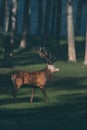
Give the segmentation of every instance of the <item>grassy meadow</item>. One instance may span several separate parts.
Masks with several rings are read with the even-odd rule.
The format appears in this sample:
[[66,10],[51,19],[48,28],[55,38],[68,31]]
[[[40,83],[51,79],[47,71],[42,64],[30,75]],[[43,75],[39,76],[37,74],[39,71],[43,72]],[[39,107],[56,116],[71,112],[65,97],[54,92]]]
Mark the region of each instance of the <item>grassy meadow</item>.
[[[12,92],[12,84],[10,78],[9,72],[13,70],[9,69],[1,69],[1,73],[3,72],[5,74],[1,74],[0,82],[0,129],[3,130],[30,130],[28,129],[35,130],[63,130],[82,130],[82,129],[86,130],[87,128],[87,67],[84,66],[82,62],[74,64],[66,62],[57,62],[54,64],[60,68],[60,72],[54,74],[53,77],[52,81],[48,82],[46,86],[46,89],[49,100],[49,104],[44,102],[44,98],[42,94],[39,89],[36,89],[36,91],[33,103],[28,103],[29,99],[31,95],[31,90],[32,89],[27,86],[22,87],[18,92],[17,97],[17,103],[13,103]],[[25,68],[27,70],[35,70],[43,68],[46,64],[35,64],[37,65],[32,65],[19,68],[21,69]]]
[[17,96],[17,103],[13,103],[12,90],[12,83],[10,77],[10,72],[17,70],[35,71],[36,70],[42,69],[45,65],[45,63],[39,59],[39,57],[33,53],[31,55],[31,51],[27,50],[24,51],[20,50],[15,50],[14,62],[15,66],[14,68],[0,68],[0,130],[86,130],[87,128],[87,66],[84,66],[82,60],[80,62],[80,60],[76,63],[69,63],[66,61],[56,61],[55,66],[60,68],[60,72],[54,74],[52,80],[46,84],[46,89],[49,101],[49,103],[45,103],[44,98],[41,92],[38,88],[36,90],[34,99],[33,103],[29,103],[29,101],[31,94],[31,90],[28,86],[24,86],[18,91]]

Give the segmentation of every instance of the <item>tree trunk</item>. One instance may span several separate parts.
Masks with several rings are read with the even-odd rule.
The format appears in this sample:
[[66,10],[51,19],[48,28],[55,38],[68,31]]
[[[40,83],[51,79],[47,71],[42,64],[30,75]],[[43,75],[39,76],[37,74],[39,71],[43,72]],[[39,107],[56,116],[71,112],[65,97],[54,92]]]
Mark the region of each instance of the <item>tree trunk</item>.
[[43,0],[38,0],[38,35],[42,35],[42,28],[43,16],[43,9],[42,11],[43,5]]
[[5,15],[4,22],[5,20],[4,25],[4,31],[7,32],[8,32],[9,20],[9,13],[10,9],[8,5],[8,0],[5,0]]
[[9,64],[8,55],[9,57],[9,53],[10,49],[9,51],[10,47],[10,43],[9,45],[7,35],[9,23],[9,11],[10,9],[8,5],[8,3],[9,5],[8,0],[4,0],[4,7],[5,11],[4,20],[3,24],[4,22],[4,33],[5,31],[4,40],[4,46],[3,50],[4,56],[2,62],[0,66],[3,67],[7,67],[7,64]]
[[29,20],[30,16],[29,18],[30,12],[30,0],[25,0],[24,9],[24,13],[23,26],[22,36],[20,44],[20,48],[25,48],[26,46],[27,32],[28,34],[29,23],[30,21]]
[[[7,33],[5,39],[4,54],[3,66],[6,67],[13,67],[13,53],[14,41],[14,37],[16,22],[16,18],[17,4],[17,0],[12,0],[12,2],[10,10],[10,19],[8,17],[5,19],[8,20],[9,19],[9,20],[8,24],[7,23],[5,27],[7,28],[5,28],[6,30],[4,31],[8,32],[9,29],[10,33],[10,34]],[[9,26],[7,25],[9,24]]]
[[74,38],[74,32],[73,21],[73,17],[72,4],[72,0],[67,0],[67,25],[68,39],[68,61],[75,62],[76,62],[76,56],[75,51]]
[[56,31],[55,38],[58,50],[59,48],[60,50],[60,40],[61,26],[61,21],[62,7],[62,0],[56,0],[57,10],[56,19],[57,17],[56,22]]
[[11,25],[10,31],[11,31],[10,43],[12,47],[11,50],[13,52],[14,43],[14,39],[16,26],[16,21],[17,7],[17,0],[12,0],[12,4],[11,15],[11,23],[10,21]]
[[5,11],[5,0],[3,0],[1,1],[0,10],[0,27],[4,28],[3,27],[4,23],[3,25],[4,21]]
[[76,28],[75,32],[78,37],[80,34],[81,25],[81,21],[82,15],[83,5],[81,0],[78,1],[77,9],[76,22]]
[[45,13],[44,25],[44,29],[43,36],[44,34],[43,38],[44,37],[43,41],[44,43],[42,44],[46,45],[48,41],[49,28],[49,24],[50,14],[51,4],[51,0],[46,0]]
[[3,27],[4,23],[3,25],[4,21],[5,11],[5,0],[3,0],[2,2],[1,0],[0,7],[0,44],[2,41],[2,33]]
[[51,24],[51,29],[50,33],[52,38],[54,38],[55,30],[55,25],[56,13],[56,0],[52,0],[52,11]]
[[85,44],[85,55],[84,60],[84,64],[87,65],[87,23],[86,25],[86,31]]

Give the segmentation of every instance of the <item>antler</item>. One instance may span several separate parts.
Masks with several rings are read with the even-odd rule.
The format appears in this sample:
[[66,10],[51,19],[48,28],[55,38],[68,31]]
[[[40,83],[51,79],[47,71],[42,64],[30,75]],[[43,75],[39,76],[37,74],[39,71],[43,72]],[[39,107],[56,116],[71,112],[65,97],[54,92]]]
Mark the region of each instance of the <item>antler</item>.
[[40,48],[38,52],[39,56],[44,59],[45,59],[48,64],[52,64],[54,61],[52,56],[51,53],[47,52],[47,51],[45,47],[40,47]]

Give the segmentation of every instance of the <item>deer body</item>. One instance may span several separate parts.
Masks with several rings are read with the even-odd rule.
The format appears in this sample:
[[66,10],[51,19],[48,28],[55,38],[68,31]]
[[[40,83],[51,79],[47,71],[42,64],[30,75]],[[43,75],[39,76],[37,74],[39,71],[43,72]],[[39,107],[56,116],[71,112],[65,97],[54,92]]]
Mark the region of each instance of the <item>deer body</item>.
[[[43,69],[38,71],[30,72],[14,72],[11,76],[12,81],[14,85],[13,95],[14,97],[15,102],[16,100],[16,96],[18,89],[24,85],[25,84],[26,84],[32,87],[32,94],[30,100],[31,103],[33,100],[35,90],[35,86],[36,87],[40,88],[45,98],[45,101],[48,102],[48,100],[45,90],[45,86],[47,82],[48,81],[50,80],[54,72],[60,71],[59,70],[59,68],[57,68],[52,64],[54,63],[49,62],[52,60],[50,59],[51,60],[45,59],[49,61],[48,63],[47,61],[47,66]],[[45,53],[40,51],[39,53],[40,57],[46,58],[45,57]],[[47,52],[46,53],[47,55]]]
[[13,80],[11,81],[15,81],[15,86],[16,84],[17,88],[19,88],[24,84],[28,84],[34,86],[40,87],[41,88],[46,84],[47,80],[49,80],[50,79],[52,74],[51,73],[47,68],[44,69],[39,71],[31,72],[17,72],[13,74],[12,75],[11,79]]

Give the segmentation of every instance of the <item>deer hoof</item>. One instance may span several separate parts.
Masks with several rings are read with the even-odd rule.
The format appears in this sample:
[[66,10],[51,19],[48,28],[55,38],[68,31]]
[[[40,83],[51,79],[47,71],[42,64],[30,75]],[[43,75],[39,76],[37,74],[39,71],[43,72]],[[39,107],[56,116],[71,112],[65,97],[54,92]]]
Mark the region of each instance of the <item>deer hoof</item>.
[[47,104],[49,102],[47,98],[46,101]]

